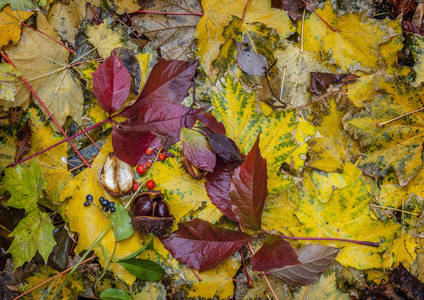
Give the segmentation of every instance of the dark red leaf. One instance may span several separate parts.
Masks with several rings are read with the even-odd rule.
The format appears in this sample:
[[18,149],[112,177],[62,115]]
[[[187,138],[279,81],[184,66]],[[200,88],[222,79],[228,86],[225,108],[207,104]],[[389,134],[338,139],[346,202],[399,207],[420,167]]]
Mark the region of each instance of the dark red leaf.
[[212,148],[218,156],[222,158],[228,162],[239,162],[243,161],[242,156],[238,147],[233,140],[229,138],[224,135],[212,132],[206,128],[202,128],[203,131],[207,137]]
[[216,154],[212,149],[206,137],[200,133],[191,129],[185,128],[181,128],[181,132],[180,137],[182,150],[185,156],[193,165],[199,169],[204,171],[213,172],[216,162]]
[[267,235],[264,243],[260,249],[253,255],[251,262],[253,270],[258,271],[263,271],[271,269],[279,268],[283,268],[284,266],[297,265],[302,263],[298,259],[298,257],[291,245],[291,244],[282,238],[276,235]]
[[303,264],[283,267],[280,271],[272,274],[283,280],[287,283],[294,286],[301,285],[308,285],[317,281],[321,275],[328,267],[332,261],[339,253],[340,249],[314,244],[309,244],[297,250],[296,251],[299,261]]
[[390,281],[395,287],[399,289],[406,295],[408,299],[424,299],[424,283],[419,280],[418,278],[413,275],[400,263],[398,267],[395,269],[393,271],[389,276]]
[[112,52],[111,56],[106,59],[103,63],[100,63],[93,75],[93,91],[100,105],[107,113],[112,114],[121,108],[124,104],[129,94],[131,86],[131,77],[124,65],[121,59]]
[[16,162],[22,159],[25,154],[31,149],[31,119],[28,119],[25,123],[23,127],[17,132],[17,137],[15,162]]
[[230,191],[230,184],[233,172],[238,165],[233,163],[230,164],[221,159],[218,158],[214,171],[212,173],[208,173],[205,178],[205,188],[207,192],[208,196],[213,204],[225,215],[230,219],[234,221],[238,221],[235,217],[231,208]]
[[206,112],[202,112],[197,115],[198,120],[214,133],[216,133],[224,135],[226,134],[226,130],[223,124],[222,123],[217,121],[215,117],[211,114]]
[[397,17],[401,14],[403,16],[412,11],[416,9],[416,5],[414,0],[387,0],[385,5],[390,4],[392,7],[392,12],[395,17]]
[[200,219],[195,218],[191,221],[177,224],[179,228],[176,232],[171,233],[169,237],[161,238],[161,240],[166,249],[179,261],[187,265],[186,267],[195,269],[201,272],[214,268],[221,262],[238,250],[249,241],[253,240],[253,237],[241,232],[222,228]]
[[[118,158],[133,166],[140,164],[144,164],[148,159],[157,154],[159,148],[162,146],[160,141],[156,139],[155,135],[150,132],[123,131],[115,126],[113,129],[112,141],[113,147],[115,153]],[[154,152],[151,157],[145,154],[145,150],[149,147],[153,149]]]
[[143,132],[151,132],[160,140],[164,143],[165,148],[179,141],[180,137],[180,131],[182,127],[192,127],[194,124],[196,119],[196,115],[200,110],[194,110],[176,103],[158,100],[158,101],[144,103],[139,109],[137,114],[123,122],[119,124],[123,131],[130,133],[134,131]]
[[197,61],[191,61],[189,62],[174,60],[167,61],[163,60],[155,64],[141,92],[134,105],[125,108],[119,115],[129,117],[137,113],[138,110],[146,103],[154,101],[171,102],[169,103],[180,104],[186,96],[188,90],[192,83],[198,63]]
[[269,69],[269,65],[267,59],[262,55],[254,53],[255,52],[250,52],[250,44],[242,42],[235,42],[238,51],[237,62],[240,69],[249,74],[257,76],[265,76],[265,71]]
[[319,95],[323,91],[325,91],[330,85],[335,84],[342,84],[348,82],[352,82],[356,80],[356,79],[361,77],[354,74],[337,74],[329,73],[311,72],[310,92]]
[[235,170],[231,180],[230,189],[231,207],[236,218],[240,224],[242,226],[252,230],[261,230],[261,220],[263,208],[268,195],[267,182],[267,164],[265,159],[261,157],[259,146],[259,135],[256,141],[242,165]]
[[[276,8],[287,11],[287,13],[292,19],[296,20],[300,20],[302,16],[300,12],[301,10],[306,9],[310,11],[311,11],[302,0],[272,0],[271,2],[271,6],[272,8]],[[314,8],[320,3],[316,0],[308,0],[309,6],[311,6],[311,8]]]

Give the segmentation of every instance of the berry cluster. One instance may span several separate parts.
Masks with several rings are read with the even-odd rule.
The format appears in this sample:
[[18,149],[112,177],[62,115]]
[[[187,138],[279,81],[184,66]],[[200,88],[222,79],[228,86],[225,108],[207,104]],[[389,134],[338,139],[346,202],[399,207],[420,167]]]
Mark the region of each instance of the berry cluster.
[[[147,172],[145,171],[152,166],[152,162],[150,160],[143,164],[139,165],[136,167],[136,171],[139,175],[143,175]],[[148,148],[145,150],[145,154],[147,155],[151,155],[153,154],[153,150],[152,148]],[[166,154],[162,153],[158,156],[158,158],[160,161],[164,161],[166,158]]]
[[[114,213],[116,209],[115,206],[115,202],[107,200],[102,195],[99,199],[99,202],[102,208],[101,209],[106,212],[110,210],[111,213]],[[89,206],[93,201],[93,196],[90,194],[89,193],[86,197],[86,202],[84,202],[84,206]],[[96,204],[95,206],[97,207]]]

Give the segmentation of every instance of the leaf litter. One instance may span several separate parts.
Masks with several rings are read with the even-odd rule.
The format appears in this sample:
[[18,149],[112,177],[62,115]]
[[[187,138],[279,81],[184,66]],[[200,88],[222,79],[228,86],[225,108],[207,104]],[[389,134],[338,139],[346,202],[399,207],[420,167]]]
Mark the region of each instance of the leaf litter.
[[[17,69],[2,65],[0,89],[2,112],[9,119],[14,113],[10,107],[21,107],[24,112],[17,126],[10,122],[0,128],[4,205],[25,209],[27,214],[9,235],[14,238],[8,249],[17,268],[33,258],[36,249],[46,261],[55,244],[51,234],[55,226],[53,212],[60,215],[71,233],[78,233],[78,243],[73,253],[62,254],[69,260],[84,250],[93,250],[103,269],[97,270],[89,292],[101,297],[130,297],[153,292],[161,298],[174,293],[193,298],[232,297],[247,299],[269,295],[281,299],[320,297],[342,299],[384,290],[372,276],[383,278],[386,274],[380,270],[394,268],[397,273],[386,278],[410,298],[423,284],[415,278],[410,286],[401,283],[409,278],[422,254],[422,169],[420,135],[421,101],[421,36],[409,32],[403,42],[399,14],[404,16],[404,28],[410,19],[406,13],[415,9],[413,3],[393,3],[391,11],[377,5],[382,14],[393,18],[381,21],[362,11],[363,5],[341,3],[339,7],[328,2],[308,7],[301,1],[158,1],[139,4],[117,0],[108,4],[93,2],[86,5],[76,1],[60,4],[37,3],[45,10],[36,12],[33,3],[6,1],[0,15],[6,33],[0,41],[3,57],[11,60]],[[18,76],[22,75],[62,126],[69,115],[76,126],[92,129],[102,125],[109,137],[89,168],[68,171],[67,160],[73,154],[64,143],[42,152],[63,139],[49,123],[45,110],[34,104],[32,93]],[[132,230],[127,209],[136,192],[146,189],[150,180],[164,195],[164,200],[175,220],[169,233],[159,239]],[[133,192],[118,198],[108,194],[98,180],[107,156],[112,152],[134,167],[142,164],[148,172],[135,175]],[[372,288],[345,287],[347,278],[340,275],[355,267]],[[100,196],[115,202],[114,213],[96,208]],[[109,270],[119,277],[118,288],[98,288],[108,281]],[[65,279],[50,295],[64,293]],[[68,44],[68,50],[41,33]],[[33,162],[20,164],[22,158],[35,155]],[[407,51],[415,65],[404,64]],[[89,194],[95,199],[87,207],[83,204]],[[261,84],[268,87],[268,97],[257,87]],[[70,293],[81,294],[80,281]],[[251,280],[254,286],[250,292],[243,289]],[[208,90],[212,92],[205,100],[198,97]],[[39,267],[45,279],[53,275]],[[161,279],[167,284],[145,282]],[[188,160],[183,169],[181,154]],[[78,40],[84,32],[86,36],[81,45]],[[290,286],[311,285],[297,290]],[[205,173],[197,177],[195,168]],[[72,270],[72,281],[79,278]],[[5,168],[16,161],[19,165]]]

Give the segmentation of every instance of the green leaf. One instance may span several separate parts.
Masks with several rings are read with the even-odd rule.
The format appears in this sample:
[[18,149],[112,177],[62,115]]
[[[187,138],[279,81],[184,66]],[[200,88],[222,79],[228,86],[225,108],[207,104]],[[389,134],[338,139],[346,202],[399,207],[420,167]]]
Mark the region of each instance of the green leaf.
[[116,262],[138,278],[142,280],[153,281],[160,280],[164,276],[165,272],[160,265],[148,260],[134,258],[126,260]]
[[15,269],[34,257],[37,251],[38,251],[46,262],[53,248],[56,244],[53,238],[52,233],[54,229],[48,214],[40,211],[33,211],[20,221],[9,237],[14,237],[12,244],[8,250],[12,255]]
[[32,164],[27,171],[18,165],[13,168],[9,168],[5,169],[5,187],[12,195],[12,196],[6,205],[17,208],[23,208],[28,213],[38,209],[37,204],[38,199],[42,197],[42,192],[46,187],[46,182],[44,179],[40,169],[33,160]]
[[114,288],[110,288],[105,290],[100,294],[100,299],[107,300],[132,300],[133,298],[124,291],[120,289]]
[[114,228],[115,237],[117,242],[124,240],[128,238],[133,234],[134,230],[131,224],[130,225],[131,220],[126,210],[125,209],[119,202],[115,202],[115,206],[116,210],[115,211],[111,216],[111,221]]
[[150,234],[150,240],[141,248],[132,254],[122,258],[116,259],[117,262],[131,259],[135,258],[140,255],[143,251],[148,250],[154,249],[153,248],[153,234]]
[[0,0],[0,10],[5,6],[9,4],[10,4],[13,10],[17,10],[28,11],[33,10],[37,8],[37,5],[35,0]]

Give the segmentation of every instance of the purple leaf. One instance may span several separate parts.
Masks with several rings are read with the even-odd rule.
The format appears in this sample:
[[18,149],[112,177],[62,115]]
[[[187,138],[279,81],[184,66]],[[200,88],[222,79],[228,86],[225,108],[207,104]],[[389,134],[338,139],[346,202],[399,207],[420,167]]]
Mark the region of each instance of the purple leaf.
[[179,261],[187,265],[186,267],[195,269],[201,272],[214,268],[221,262],[238,250],[249,241],[253,240],[253,237],[241,232],[222,228],[200,219],[195,218],[191,221],[178,224],[179,228],[176,232],[171,233],[169,237],[161,238],[161,240],[166,249]]
[[218,158],[214,171],[212,173],[208,173],[205,178],[205,188],[207,192],[208,196],[213,204],[225,215],[230,219],[234,221],[237,221],[231,208],[230,191],[230,184],[232,175],[234,171],[238,164],[230,164]]
[[144,104],[155,101],[168,102],[176,104],[180,104],[186,96],[188,90],[191,85],[198,63],[197,61],[191,61],[189,62],[174,60],[167,61],[163,60],[155,64],[139,96],[133,105],[125,108],[120,114],[121,116],[129,117],[137,113],[137,112]]
[[267,164],[265,159],[261,157],[259,146],[259,135],[256,141],[242,165],[235,170],[231,182],[230,187],[231,207],[236,218],[240,224],[242,226],[252,230],[261,230],[261,220],[263,208],[268,195],[267,182]]
[[254,254],[251,261],[253,270],[258,271],[263,271],[278,268],[282,268],[286,266],[302,264],[299,260],[297,255],[289,242],[280,237],[276,235],[267,235],[264,243],[260,249]]
[[339,253],[340,249],[316,244],[309,244],[295,251],[297,252],[298,258],[301,263],[300,265],[290,266],[286,266],[276,273],[272,273],[272,275],[276,276],[283,280],[287,283],[294,286],[301,285],[308,285],[318,281],[320,276],[328,267],[332,261]]
[[265,56],[251,52],[249,52],[250,48],[251,47],[249,43],[241,42],[235,42],[238,51],[237,62],[241,70],[249,74],[259,76],[265,76],[265,71],[269,69],[269,65],[267,60]]
[[225,135],[226,134],[226,130],[223,124],[222,123],[217,121],[215,117],[211,114],[206,112],[202,112],[197,115],[198,120],[214,133]]
[[218,156],[222,158],[228,162],[239,162],[243,161],[242,156],[238,147],[233,140],[229,138],[224,135],[218,133],[214,133],[206,128],[202,128],[203,131],[207,137],[212,148]]
[[209,172],[213,172],[216,162],[216,155],[213,151],[206,137],[200,133],[196,131],[186,128],[182,128],[180,136],[182,150],[186,158],[196,167],[201,170],[204,170]]
[[110,115],[120,109],[124,104],[129,94],[131,86],[131,77],[124,65],[121,59],[112,52],[111,56],[106,59],[103,63],[100,63],[93,75],[93,91],[101,107]]

